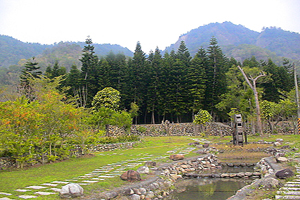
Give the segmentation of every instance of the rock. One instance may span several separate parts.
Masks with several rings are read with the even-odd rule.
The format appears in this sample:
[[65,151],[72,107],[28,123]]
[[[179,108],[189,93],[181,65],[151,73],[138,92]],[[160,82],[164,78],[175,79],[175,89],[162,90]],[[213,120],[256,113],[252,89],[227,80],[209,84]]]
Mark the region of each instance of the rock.
[[280,146],[282,144],[279,142],[275,142],[274,145],[276,147]]
[[276,161],[279,163],[287,162],[289,160],[285,157],[279,157],[275,159],[277,160]]
[[102,198],[108,199],[112,199],[118,196],[118,193],[113,191],[105,193],[104,197]]
[[60,192],[60,197],[64,198],[77,197],[84,195],[83,194],[83,189],[79,184],[73,183],[69,183],[71,184],[68,184],[62,187],[61,191]]
[[134,194],[130,196],[131,198],[129,199],[134,200],[140,200],[140,196],[136,194]]
[[268,189],[277,188],[279,185],[279,181],[277,179],[269,177],[270,178],[262,179],[262,182],[261,180],[260,185],[264,186],[263,187],[263,188]]
[[204,145],[203,143],[203,148],[208,148],[209,147],[209,143],[205,143]]
[[147,161],[146,163],[145,161],[145,166],[156,166],[156,162],[152,161]]
[[142,194],[139,189],[135,188],[131,189],[133,190],[135,194],[141,195]]
[[201,154],[206,154],[207,153],[205,149],[201,149],[199,150],[198,150],[194,153]]
[[281,171],[276,172],[275,176],[278,178],[283,179],[294,176],[293,170],[292,172],[291,170],[287,168],[288,169],[279,170]]
[[149,167],[145,166],[142,166],[138,168],[137,171],[138,173],[143,174],[149,174],[150,170],[149,171]]
[[149,191],[145,198],[153,199],[152,198],[154,197],[154,193],[151,191]]
[[140,188],[139,190],[142,195],[145,195],[147,191],[145,188]]
[[278,139],[277,137],[276,142],[278,142],[282,143],[283,141],[283,139],[279,138]]
[[140,181],[141,179],[140,175],[137,171],[131,170],[126,171],[128,172],[123,173],[120,177],[122,180],[133,181]]
[[175,161],[179,160],[183,160],[184,159],[184,155],[182,154],[173,154],[175,155],[171,155],[170,158],[171,160]]

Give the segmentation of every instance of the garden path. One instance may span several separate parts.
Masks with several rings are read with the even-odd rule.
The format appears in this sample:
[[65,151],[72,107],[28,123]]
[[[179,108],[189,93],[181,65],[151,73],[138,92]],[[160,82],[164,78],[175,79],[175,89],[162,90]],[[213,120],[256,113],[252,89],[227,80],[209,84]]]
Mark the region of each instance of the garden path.
[[91,172],[75,178],[66,180],[60,180],[54,181],[50,183],[44,183],[40,185],[33,186],[29,186],[25,188],[18,189],[11,193],[3,192],[0,191],[0,200],[21,199],[30,199],[37,198],[40,196],[54,195],[58,195],[62,187],[63,186],[69,183],[77,183],[83,186],[88,185],[99,182],[104,181],[107,179],[119,176],[127,170],[143,164],[144,162],[149,161],[155,161],[163,159],[170,156],[170,154],[187,154],[194,150],[194,147],[185,147],[183,148],[177,148],[171,151],[166,152],[163,156],[157,156],[157,157],[147,153],[143,153],[138,156],[142,158],[135,159],[131,159],[125,160],[121,162],[108,164],[100,167],[96,169]]

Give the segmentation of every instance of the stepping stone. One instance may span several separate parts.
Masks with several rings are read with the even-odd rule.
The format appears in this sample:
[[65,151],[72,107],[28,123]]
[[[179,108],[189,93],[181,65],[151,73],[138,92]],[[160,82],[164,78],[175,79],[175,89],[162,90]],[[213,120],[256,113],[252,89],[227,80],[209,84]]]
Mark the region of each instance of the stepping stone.
[[287,196],[275,195],[275,199],[291,199],[289,200],[294,199],[300,199],[300,196]]
[[51,188],[49,189],[56,192],[60,192],[62,190],[58,188]]
[[99,180],[99,178],[91,178],[94,180]]
[[25,192],[30,191],[32,190],[20,189],[16,189],[18,190],[14,190],[20,192]]
[[25,188],[36,189],[43,189],[48,187],[40,186],[29,186]]
[[284,195],[282,194],[287,195],[296,195],[300,196],[300,192],[296,191],[277,191],[277,195],[278,194]]
[[280,188],[280,190],[284,190],[293,191],[300,191],[300,188],[293,188],[284,187]]
[[86,180],[82,182],[89,183],[95,183],[99,181],[92,181]]
[[97,176],[100,178],[112,178],[116,176],[111,176],[103,175],[101,176]]
[[41,184],[47,186],[55,187],[59,184],[47,183],[43,183],[45,184]]
[[77,183],[80,185],[89,185],[89,183]]
[[20,195],[19,198],[27,199],[36,198],[37,198],[37,196],[29,195]]
[[4,197],[2,198],[0,198],[0,200],[12,200],[10,198]]
[[57,193],[49,192],[35,192],[35,194],[47,196],[46,195],[56,194]]
[[0,192],[0,195],[5,195],[9,196],[13,194],[2,192]]
[[286,184],[283,186],[290,187],[299,187],[300,185],[298,184]]
[[68,184],[70,182],[58,181],[54,181],[51,183],[64,184]]

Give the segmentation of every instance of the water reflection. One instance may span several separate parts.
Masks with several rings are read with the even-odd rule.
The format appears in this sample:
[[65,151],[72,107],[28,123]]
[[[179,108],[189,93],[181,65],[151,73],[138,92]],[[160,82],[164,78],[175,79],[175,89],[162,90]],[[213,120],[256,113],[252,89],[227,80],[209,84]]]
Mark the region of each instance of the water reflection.
[[253,180],[245,179],[212,179],[208,178],[206,179],[192,179],[182,180],[178,181],[175,185],[175,191],[166,199],[171,200],[221,200],[226,199],[231,196],[235,194],[237,190],[238,190],[246,185],[250,184]]

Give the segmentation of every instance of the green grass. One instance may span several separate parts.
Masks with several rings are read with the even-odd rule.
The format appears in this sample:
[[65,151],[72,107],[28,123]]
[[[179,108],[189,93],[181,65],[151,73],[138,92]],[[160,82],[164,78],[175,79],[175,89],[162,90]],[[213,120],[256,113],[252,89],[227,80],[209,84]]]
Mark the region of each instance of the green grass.
[[[35,185],[39,185],[45,183],[49,183],[53,181],[63,181],[67,179],[71,179],[91,172],[97,168],[112,163],[119,162],[125,160],[143,157],[147,153],[156,156],[160,156],[164,154],[168,151],[177,148],[187,147],[187,143],[192,142],[192,139],[188,137],[148,137],[138,144],[132,149],[117,150],[113,151],[96,153],[95,156],[82,158],[72,159],[61,162],[20,170],[8,171],[4,171],[0,172],[0,192],[5,192],[15,194],[21,194],[15,191],[17,189],[23,189],[28,186]],[[94,187],[106,185],[107,186],[115,186],[109,182],[107,183],[103,182],[85,187],[89,190]],[[122,181],[114,180],[117,185],[122,183]],[[46,198],[51,198],[48,195]]]
[[[191,137],[176,136],[172,137],[146,137],[132,149],[127,149],[96,153],[95,156],[72,159],[61,162],[39,166],[21,170],[5,171],[0,172],[0,192],[7,192],[16,195],[21,193],[14,190],[19,189],[24,189],[28,186],[35,185],[40,185],[44,183],[49,183],[53,181],[63,181],[77,177],[89,173],[98,168],[109,164],[131,159],[142,158],[147,154],[151,154],[155,157],[166,155],[166,152],[172,150],[177,149],[179,150],[188,147],[188,143],[195,142],[191,139],[198,137]],[[83,186],[86,195],[94,193],[95,191],[99,192],[111,189],[117,187],[126,183],[127,182],[121,181],[119,177],[108,179],[88,186]],[[284,139],[284,142],[289,142],[291,147],[300,147],[300,135],[273,135],[270,137],[249,136],[247,141],[252,142],[260,140],[275,141],[277,137]],[[232,138],[231,136],[223,137],[214,136],[216,137],[209,136],[205,138],[213,143],[228,143]],[[39,199],[58,199],[57,193],[56,195],[52,195],[38,198]],[[167,158],[163,158],[158,162],[172,162]],[[186,157],[197,155],[192,152]],[[34,190],[26,193],[24,194],[33,194]],[[0,198],[5,196],[0,195]],[[202,139],[199,136],[198,139]],[[9,198],[13,198],[11,195]],[[42,191],[47,191],[46,189]]]

